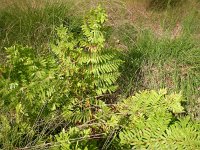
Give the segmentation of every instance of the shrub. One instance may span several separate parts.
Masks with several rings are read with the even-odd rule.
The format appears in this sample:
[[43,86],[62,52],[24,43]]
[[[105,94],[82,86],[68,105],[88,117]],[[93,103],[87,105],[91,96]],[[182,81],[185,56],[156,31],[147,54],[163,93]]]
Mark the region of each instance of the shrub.
[[[38,55],[35,50],[29,47],[24,47],[20,45],[16,45],[6,49],[7,53],[7,62],[1,66],[2,74],[0,82],[1,110],[2,125],[7,127],[2,129],[2,133],[6,132],[5,136],[0,141],[8,141],[1,143],[6,149],[15,145],[21,146],[28,143],[33,139],[39,140],[40,136],[37,134],[44,134],[48,129],[44,125],[48,123],[53,124],[53,120],[55,120],[57,114],[62,117],[64,112],[64,117],[71,112],[72,116],[68,115],[66,119],[74,120],[74,122],[83,122],[92,119],[92,104],[97,104],[98,98],[107,93],[111,93],[115,91],[117,87],[115,83],[119,75],[118,68],[121,63],[120,59],[116,59],[115,52],[112,48],[105,47],[105,40],[102,31],[103,24],[106,20],[106,15],[103,9],[99,7],[91,12],[84,20],[81,33],[75,36],[66,27],[62,26],[57,28],[57,38],[51,45],[52,53],[46,56]],[[11,136],[16,133],[15,138]]]
[[[56,135],[56,142],[51,144],[55,146],[55,149],[74,149],[90,149],[91,147],[94,149],[141,149],[170,149],[168,148],[177,149],[200,149],[199,137],[200,139],[199,128],[200,124],[198,122],[194,122],[187,116],[184,117],[180,115],[184,112],[184,108],[181,106],[182,98],[181,93],[177,94],[173,93],[168,95],[166,90],[160,90],[159,92],[153,91],[145,91],[138,93],[134,96],[128,98],[112,106],[115,109],[110,109],[109,106],[104,105],[100,105],[102,111],[95,114],[97,120],[92,123],[84,124],[80,126],[75,127],[68,130],[63,130],[60,134]],[[99,138],[103,139],[99,145],[96,143]],[[97,130],[92,132],[91,129],[96,129]],[[99,128],[101,132],[99,134]],[[74,133],[76,135],[74,138]]]
[[132,148],[137,149],[170,149],[168,148],[177,149],[197,149],[200,147],[199,138],[199,124],[192,122],[189,117],[180,117],[179,113],[180,114],[184,112],[184,109],[181,105],[182,99],[181,94],[175,94],[173,93],[169,95],[166,94],[166,90],[160,90],[158,93],[154,91],[145,91],[132,97],[127,99],[119,104],[119,111],[121,114],[126,115],[127,121],[123,126],[122,124],[122,129],[119,134],[120,143],[124,148],[128,149]]

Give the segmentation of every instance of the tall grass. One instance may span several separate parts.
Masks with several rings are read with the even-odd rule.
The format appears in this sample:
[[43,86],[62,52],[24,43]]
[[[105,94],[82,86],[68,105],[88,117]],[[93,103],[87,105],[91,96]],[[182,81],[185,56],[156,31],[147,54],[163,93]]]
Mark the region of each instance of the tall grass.
[[[199,38],[200,32],[199,23],[200,11],[199,13],[200,3],[194,0],[175,3],[171,3],[170,5],[174,4],[174,7],[169,7],[162,9],[154,7],[154,9],[148,9],[148,0],[140,1],[134,0],[136,1],[125,0],[124,7],[118,9],[122,9],[127,13],[118,13],[121,11],[116,11],[116,13],[111,13],[112,18],[120,18],[120,21],[111,20],[115,23],[112,28],[111,41],[110,43],[118,43],[118,48],[123,50],[122,52],[122,56],[125,62],[121,69],[123,75],[122,76],[119,81],[121,83],[120,92],[124,97],[131,95],[136,91],[144,89],[153,89],[166,88],[172,91],[182,91],[185,99],[187,100],[185,104],[187,111],[193,118],[200,119],[200,104],[199,100],[200,94],[199,90],[200,86],[200,51]],[[161,3],[162,1],[156,1]],[[139,4],[143,4],[143,7]]]
[[[135,91],[145,89],[155,89],[166,88],[173,92],[183,91],[182,92],[186,101],[185,105],[187,108],[187,112],[194,118],[200,119],[199,112],[198,113],[200,103],[199,103],[198,99],[200,96],[199,92],[200,82],[200,48],[197,41],[193,40],[193,37],[189,35],[185,35],[178,38],[173,39],[169,38],[157,38],[151,31],[147,30],[142,31],[137,34],[137,38],[132,36],[128,41],[130,31],[124,31],[123,29],[124,36],[119,36],[123,39],[120,40],[126,45],[128,44],[128,52],[124,55],[125,65],[122,70],[123,74],[121,81],[123,90],[122,93],[125,94],[133,94]],[[133,44],[132,40],[136,41]]]
[[47,47],[49,40],[53,37],[54,33],[54,27],[64,23],[67,24],[72,20],[72,12],[70,12],[70,8],[72,3],[69,0],[68,3],[58,3],[54,2],[53,5],[51,2],[39,1],[34,0],[30,2],[28,1],[10,1],[10,5],[7,1],[7,5],[0,9],[0,46],[1,52],[5,46],[10,46],[16,43],[31,46],[41,51]]

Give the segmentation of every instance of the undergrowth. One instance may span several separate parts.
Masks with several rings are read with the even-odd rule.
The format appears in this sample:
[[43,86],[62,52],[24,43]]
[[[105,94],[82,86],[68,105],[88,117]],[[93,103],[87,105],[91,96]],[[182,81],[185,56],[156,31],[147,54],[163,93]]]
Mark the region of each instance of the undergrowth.
[[[105,10],[100,7],[91,10],[85,17],[74,15],[69,11],[70,4],[59,3],[54,5],[45,5],[41,7],[9,7],[0,10],[0,49],[2,55],[0,65],[0,148],[7,149],[114,149],[200,149],[199,132],[200,104],[199,100],[200,74],[200,47],[198,43],[198,10],[194,11],[184,18],[181,30],[177,35],[171,36],[168,19],[163,21],[161,26],[166,30],[159,36],[149,29],[138,29],[138,24],[123,22],[115,26],[109,26],[107,19],[113,17],[106,15]],[[164,9],[159,9],[159,12],[174,8],[170,6]],[[179,3],[174,5],[179,8]]]
[[[146,30],[137,34],[140,35],[136,38],[135,36],[128,36],[130,32],[129,30],[127,34],[125,32],[120,36],[121,42],[127,45],[128,52],[124,53],[125,65],[122,69],[122,73],[124,72],[122,80],[121,79],[122,92],[125,96],[133,93],[139,89],[151,89],[168,88],[172,91],[183,91],[184,96],[189,101],[187,102],[188,112],[194,117],[199,118],[198,111],[196,106],[199,106],[199,102],[197,99],[199,98],[200,76],[199,72],[200,68],[200,48],[197,41],[195,41],[191,35],[186,34],[182,37],[174,39],[167,38],[158,38],[150,31]],[[132,31],[135,29],[132,27]],[[127,82],[124,82],[124,78]],[[122,88],[124,87],[130,87],[128,88]]]

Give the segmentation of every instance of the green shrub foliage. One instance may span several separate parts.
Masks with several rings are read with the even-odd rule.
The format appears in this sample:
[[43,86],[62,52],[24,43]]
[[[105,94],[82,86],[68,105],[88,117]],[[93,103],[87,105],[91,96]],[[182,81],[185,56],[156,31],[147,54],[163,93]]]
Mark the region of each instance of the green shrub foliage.
[[[71,34],[68,29],[62,26],[57,29],[57,34],[58,38],[52,46],[52,51],[54,52],[56,59],[59,64],[59,69],[63,80],[68,82],[68,94],[70,97],[72,103],[76,103],[76,109],[71,110],[71,105],[67,105],[64,109],[65,118],[75,121],[80,121],[80,120],[84,122],[90,120],[92,117],[91,106],[95,104],[98,97],[104,96],[102,94],[110,93],[114,92],[117,88],[115,83],[119,75],[118,67],[122,63],[121,60],[117,59],[116,52],[110,48],[105,47],[105,39],[103,35],[102,28],[107,16],[102,8],[98,7],[97,9],[91,11],[89,15],[85,17],[84,22],[82,26],[82,33],[78,37],[74,37],[72,32]],[[71,112],[75,112],[78,114],[75,115]]]
[[[119,75],[118,68],[122,61],[116,58],[116,50],[105,46],[105,39],[102,30],[103,25],[107,17],[104,10],[100,7],[91,11],[85,18],[82,27],[82,32],[78,35],[74,36],[72,32],[67,28],[62,25],[56,29],[57,33],[55,41],[50,45],[51,49],[50,53],[43,56],[37,54],[35,50],[29,47],[24,47],[20,45],[16,45],[6,49],[7,55],[7,62],[1,65],[1,70],[0,91],[1,99],[0,103],[1,111],[2,124],[5,124],[6,128],[1,128],[2,132],[7,132],[4,136],[0,137],[1,141],[7,141],[16,144],[14,141],[18,139],[28,142],[37,135],[36,131],[43,130],[45,124],[50,121],[55,119],[56,115],[63,117],[67,120],[72,120],[72,122],[84,122],[92,119],[92,105],[97,103],[99,97],[103,97],[105,94],[114,92],[117,88],[116,81]],[[19,130],[13,142],[8,140],[11,139],[13,132]]]
[[183,118],[178,115],[184,112],[184,108],[181,105],[182,97],[181,99],[181,94],[174,94],[166,95],[166,90],[160,90],[158,93],[154,91],[145,91],[139,94],[137,94],[133,97],[129,98],[124,101],[119,105],[120,107],[119,111],[127,115],[128,123],[125,124],[125,127],[123,124],[123,130],[119,134],[120,143],[125,147],[129,149],[129,148],[140,149],[199,149],[200,143],[199,124],[192,123],[189,117],[185,117]]
[[[96,139],[94,138],[98,135],[102,138],[101,145],[96,145],[103,149],[167,149],[200,149],[200,123],[192,121],[188,116],[180,117],[183,112],[184,114],[184,108],[181,106],[182,98],[181,94],[171,93],[173,94],[168,94],[166,90],[161,90],[157,92],[152,90],[153,91],[144,91],[115,104],[111,107],[102,102],[98,104],[100,107],[98,111],[95,115],[96,120],[91,123],[84,124],[70,129],[67,131],[63,130],[59,135],[56,135],[56,140],[55,144],[56,148],[64,150],[65,149],[90,149],[89,146],[95,149],[99,148],[94,146]],[[78,139],[74,141],[74,134],[76,130],[79,135],[77,135]],[[93,135],[91,129],[97,129]],[[99,132],[102,134],[95,134]],[[56,144],[60,143],[58,146]]]
[[50,52],[45,55],[39,54],[31,47],[16,45],[5,49],[7,53],[6,63],[0,65],[0,149],[54,149],[69,150],[125,149],[200,149],[200,126],[198,122],[194,122],[187,117],[180,117],[184,110],[181,104],[182,101],[181,94],[167,94],[166,90],[154,91],[144,91],[139,93],[134,96],[118,102],[115,104],[106,104],[101,98],[116,91],[117,87],[116,81],[120,74],[118,69],[122,62],[118,57],[115,49],[106,46],[103,31],[103,27],[107,17],[103,8],[99,7],[90,12],[84,19],[80,33],[74,33],[62,25],[56,28],[56,38],[50,45]]

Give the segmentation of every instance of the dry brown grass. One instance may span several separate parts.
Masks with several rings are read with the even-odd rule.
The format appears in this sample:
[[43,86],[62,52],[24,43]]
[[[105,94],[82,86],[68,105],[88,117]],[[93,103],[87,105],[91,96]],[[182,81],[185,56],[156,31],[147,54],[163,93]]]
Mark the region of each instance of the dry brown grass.
[[[200,3],[199,3],[195,0],[191,0],[178,7],[174,7],[173,9],[168,10],[168,9],[160,11],[157,11],[149,9],[149,0],[122,0],[120,5],[117,6],[114,11],[110,11],[110,16],[112,16],[112,24],[116,25],[121,24],[125,22],[132,24],[139,30],[149,29],[153,31],[157,37],[166,37],[166,36],[172,39],[175,38],[180,37],[182,33],[183,29],[183,20],[190,15],[190,13],[194,10],[200,10]],[[123,11],[125,13],[120,13]]]

